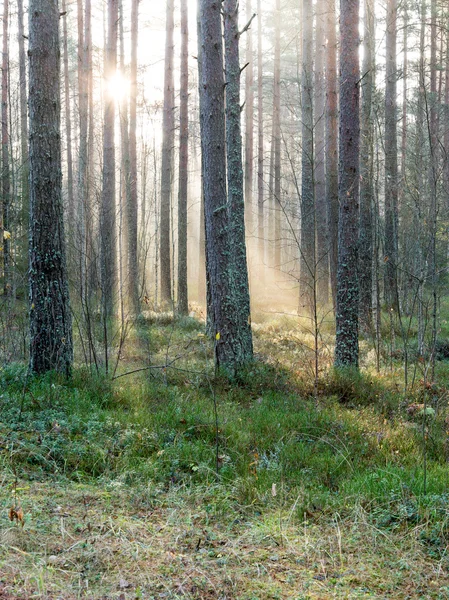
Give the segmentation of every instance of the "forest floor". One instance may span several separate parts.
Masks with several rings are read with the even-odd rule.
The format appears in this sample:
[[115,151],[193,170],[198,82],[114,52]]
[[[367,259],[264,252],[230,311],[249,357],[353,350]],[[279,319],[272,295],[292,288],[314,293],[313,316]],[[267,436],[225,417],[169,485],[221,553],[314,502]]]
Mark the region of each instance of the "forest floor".
[[[257,362],[232,382],[215,377],[202,322],[191,318],[175,322],[167,315],[146,314],[124,345],[114,381],[79,367],[69,383],[54,375],[30,380],[23,365],[13,364],[0,371],[0,599],[24,598],[213,599],[226,600],[366,598],[393,599],[449,599],[449,421],[448,400],[449,362],[438,360],[435,381],[427,384],[425,361],[410,362],[409,387],[404,393],[401,346],[384,343],[380,373],[375,372],[371,340],[361,341],[363,375],[333,373],[329,368],[334,333],[323,325],[320,340],[320,381],[316,391],[313,384],[313,340],[299,321],[290,316],[259,318],[254,327]],[[125,375],[131,370],[167,366]]]

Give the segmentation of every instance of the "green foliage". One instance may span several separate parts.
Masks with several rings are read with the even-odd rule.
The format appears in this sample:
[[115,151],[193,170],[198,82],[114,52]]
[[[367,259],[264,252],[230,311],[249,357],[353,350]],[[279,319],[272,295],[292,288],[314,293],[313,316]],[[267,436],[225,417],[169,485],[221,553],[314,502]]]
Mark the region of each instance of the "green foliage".
[[[104,494],[109,503],[116,493],[127,495],[127,510],[145,515],[175,503],[193,522],[201,511],[202,527],[215,522],[232,536],[235,528],[263,522],[262,539],[275,537],[281,545],[284,525],[302,532],[302,527],[335,527],[336,520],[347,520],[355,545],[367,526],[377,536],[413,536],[426,559],[447,561],[449,499],[447,495],[448,413],[445,383],[448,377],[442,362],[436,366],[440,385],[418,386],[404,398],[393,370],[382,377],[338,369],[321,376],[316,398],[313,393],[313,383],[304,371],[292,369],[294,332],[258,330],[262,343],[274,333],[285,352],[277,363],[259,358],[231,379],[214,375],[211,348],[202,324],[189,318],[165,325],[156,322],[138,329],[131,344],[155,347],[159,352],[151,356],[152,364],[162,365],[173,356],[182,356],[175,369],[145,371],[113,380],[78,367],[69,381],[52,372],[41,378],[31,377],[25,367],[15,363],[0,371],[0,458],[4,486],[3,501],[8,508],[15,489],[27,489],[28,485],[58,486],[65,489],[88,485]],[[189,530],[185,534],[194,549],[200,536]],[[424,453],[427,460],[427,483],[424,495]],[[218,411],[218,432],[215,427],[214,396]],[[125,365],[131,371],[143,363]],[[255,597],[267,597],[263,588]],[[79,519],[80,536],[85,526]]]
[[[83,370],[76,371],[71,381],[65,382],[57,375],[28,379],[25,370],[13,366],[0,374],[6,390],[0,400],[1,417],[0,430],[2,461],[23,477],[38,478],[59,475],[78,481],[100,477],[136,486],[147,480],[163,486],[190,486],[216,484],[224,490],[231,490],[235,502],[243,506],[269,507],[281,500],[271,496],[272,485],[282,486],[282,503],[293,506],[299,518],[305,512],[347,510],[358,503],[375,506],[373,518],[378,520],[388,512],[395,523],[402,509],[392,506],[392,500],[407,485],[419,506],[422,489],[422,460],[423,444],[420,417],[402,417],[398,396],[393,410],[395,395],[370,378],[334,371],[322,386],[320,404],[288,391],[287,373],[268,365],[256,363],[240,374],[239,385],[223,381],[209,381],[216,389],[219,417],[219,431],[215,430],[211,393],[204,381],[199,385],[167,385],[147,377],[120,379],[116,383]],[[439,494],[445,491],[440,464],[444,455],[445,433],[442,419],[432,418],[427,438],[429,492]],[[220,470],[216,473],[215,447],[218,436]]]

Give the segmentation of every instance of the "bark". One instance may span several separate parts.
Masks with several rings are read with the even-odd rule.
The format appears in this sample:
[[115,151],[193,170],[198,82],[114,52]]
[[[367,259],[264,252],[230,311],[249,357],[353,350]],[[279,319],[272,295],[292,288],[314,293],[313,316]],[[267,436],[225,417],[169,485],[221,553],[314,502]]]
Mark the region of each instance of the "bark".
[[201,191],[200,208],[199,244],[198,253],[199,266],[198,281],[198,299],[199,303],[207,307],[208,305],[207,299],[208,297],[207,290],[206,257],[205,225],[204,196],[203,190]]
[[[205,218],[204,195],[204,165],[203,161],[204,153],[201,139],[201,187],[200,210],[199,239],[199,251],[198,258],[199,262],[198,285],[198,300],[201,304],[206,305],[208,325],[213,311],[210,305],[209,281],[207,272],[206,261],[206,239]],[[199,104],[201,101],[202,67],[202,48],[201,43],[198,43],[198,96]],[[201,17],[199,9],[197,11],[197,37],[200,41],[201,33]]]
[[87,267],[86,288],[87,296],[90,297],[93,291],[98,287],[97,268],[97,247],[95,241],[95,235],[96,225],[94,217],[94,193],[93,195],[94,183],[93,181],[95,168],[94,157],[94,112],[93,89],[93,70],[92,47],[92,5],[91,0],[85,0],[85,24],[84,47],[84,59],[87,76],[88,102],[88,132],[87,149],[86,196],[86,205],[85,209],[86,221],[86,261]]
[[[105,324],[113,316],[116,291],[117,264],[116,213],[115,156],[115,98],[106,90],[104,105],[103,158],[103,177],[100,210],[100,271],[102,298],[103,318]],[[104,69],[106,82],[115,76],[117,65],[118,0],[108,0],[108,23],[107,44]]]
[[170,228],[172,181],[174,141],[174,64],[174,0],[167,0],[166,9],[166,34],[165,57],[164,92],[163,127],[161,181],[160,237],[161,293],[161,302],[172,302],[171,259]]
[[206,265],[208,277],[208,292],[210,299],[208,316],[210,327],[215,337],[215,354],[217,366],[229,371],[235,371],[243,358],[244,344],[240,337],[243,332],[238,330],[236,326],[234,294],[230,284],[230,254],[232,250],[229,241],[229,216],[227,202],[225,125],[222,33],[220,0],[199,0],[199,29],[198,33],[199,55],[201,61],[199,72],[201,140],[206,241]]
[[87,85],[88,75],[85,52],[85,39],[84,41],[85,30],[83,6],[83,0],[78,0],[78,105],[79,127],[79,156],[78,169],[77,208],[76,219],[74,217],[74,208],[70,208],[69,217],[70,219],[74,218],[71,222],[71,228],[76,220],[77,226],[76,231],[76,244],[79,254],[77,258],[80,271],[80,294],[83,301],[86,299],[86,289],[87,255],[86,251],[87,197],[88,151],[88,90]]
[[373,182],[374,176],[373,153],[374,131],[373,99],[374,81],[374,45],[375,37],[374,4],[373,0],[365,0],[364,31],[364,56],[362,72],[363,81],[362,85],[361,138],[360,173],[361,178],[360,193],[360,229],[359,272],[360,294],[360,318],[362,327],[367,331],[371,330],[372,322],[373,256],[373,216],[374,194]]
[[59,9],[57,0],[30,0],[29,13],[29,55],[30,61],[29,84],[30,138],[30,265],[29,272],[30,306],[30,370],[36,373],[43,373],[50,370],[59,370],[68,375],[71,369],[73,355],[71,321],[65,252],[63,213],[60,128],[60,86]]
[[315,227],[314,162],[314,130],[313,107],[313,13],[312,0],[303,0],[302,6],[303,12],[303,40],[302,63],[301,96],[302,118],[302,180],[301,215],[301,246],[300,279],[301,305],[311,312],[314,302],[316,279]]
[[22,212],[22,216],[21,220],[23,228],[26,229],[28,225],[29,197],[29,167],[28,144],[28,117],[27,94],[26,67],[26,61],[23,6],[23,0],[18,0],[17,4],[18,8],[18,34],[19,56],[19,78],[20,100],[20,127],[21,157],[21,185],[22,203],[21,208]]
[[418,196],[414,213],[414,230],[417,234],[416,238],[416,259],[415,274],[418,279],[418,288],[417,292],[418,300],[418,328],[417,337],[418,355],[423,357],[424,351],[424,339],[426,323],[425,317],[424,298],[424,286],[425,282],[426,258],[424,255],[424,237],[422,231],[422,223],[425,216],[425,201],[426,195],[425,180],[422,166],[424,163],[424,155],[423,151],[425,138],[424,133],[424,113],[426,94],[425,69],[425,37],[427,13],[426,1],[421,3],[420,35],[419,72],[419,84],[417,114],[416,157],[416,171]]
[[[449,127],[446,126],[444,130],[444,143],[445,159],[443,177],[443,186],[445,197],[445,208],[447,212],[449,208]],[[449,123],[449,34],[448,32],[446,42],[446,55],[445,78],[445,109],[444,114],[446,123]],[[449,33],[449,13],[446,22],[446,27]]]
[[67,11],[66,0],[62,0],[63,22],[63,55],[64,73],[65,119],[66,141],[67,163],[67,211],[69,227],[73,227],[75,212],[73,181],[73,168],[72,145],[72,133],[71,110],[70,96],[69,75],[68,43],[67,20]]
[[2,247],[3,261],[3,274],[4,278],[3,285],[5,296],[10,295],[11,291],[10,271],[11,263],[9,233],[10,225],[9,221],[11,205],[11,182],[9,148],[10,143],[9,128],[9,113],[8,109],[9,97],[9,62],[8,39],[9,11],[9,0],[4,0],[3,9],[3,35],[1,92],[2,100],[1,113],[2,125],[1,123],[2,157],[1,186],[2,192],[2,215],[0,231],[0,246]]
[[187,276],[188,272],[187,261],[187,229],[188,171],[189,117],[188,112],[189,84],[188,61],[188,41],[189,37],[188,24],[188,9],[187,0],[181,0],[181,73],[180,96],[180,136],[179,169],[178,214],[178,287],[177,302],[179,315],[188,315],[188,287]]
[[131,80],[130,101],[129,140],[129,161],[130,171],[129,176],[130,196],[128,200],[128,249],[129,293],[130,303],[135,315],[140,311],[139,298],[139,272],[138,241],[138,197],[137,152],[137,75],[138,61],[137,57],[138,47],[139,17],[139,0],[132,0],[131,17],[131,55],[130,76]]
[[396,59],[397,35],[397,0],[388,0],[387,7],[386,54],[386,79],[385,102],[385,254],[384,261],[386,266],[385,279],[385,289],[386,301],[389,308],[398,310],[397,285],[397,221],[398,199],[397,118],[397,63]]
[[281,270],[281,174],[281,123],[280,119],[281,99],[281,62],[280,29],[281,13],[280,0],[276,0],[275,25],[275,46],[274,69],[273,111],[273,138],[272,142],[273,146],[273,195],[274,229],[274,267]]
[[263,58],[262,35],[262,19],[261,0],[257,0],[258,30],[258,70],[257,74],[258,88],[258,171],[257,175],[258,187],[258,238],[259,270],[259,277],[263,278],[264,274],[265,238],[264,215],[264,126],[263,121],[264,117],[263,100]]
[[[407,114],[408,96],[407,92],[408,82],[408,11],[407,0],[404,0],[403,9],[403,56],[402,79],[402,118],[401,151],[400,182],[398,196],[398,212],[406,200],[406,191],[407,181],[406,168],[407,146]],[[411,289],[409,276],[407,276],[406,272],[410,273],[411,263],[406,259],[410,257],[410,237],[407,231],[403,231],[405,234],[405,240],[403,237],[403,248],[405,261],[405,267],[402,271],[402,277],[399,277],[402,291],[402,304],[404,308],[404,312],[407,313],[409,308],[409,301]]]
[[334,306],[336,308],[338,240],[338,224],[339,212],[338,189],[338,102],[337,79],[337,50],[336,27],[336,15],[335,0],[327,0],[326,33],[327,42],[326,51],[326,169],[326,201],[328,213],[329,233],[329,254],[331,289]]
[[[245,191],[246,221],[248,230],[252,235],[253,207],[253,189],[254,157],[254,98],[253,49],[253,45],[252,28],[250,27],[246,33],[247,37],[245,79],[245,166],[244,177],[245,175]],[[246,0],[246,18],[248,24],[252,17],[252,4],[251,0]]]
[[326,41],[325,36],[325,17],[326,7],[324,1],[320,0],[316,6],[316,54],[315,75],[315,108],[314,112],[315,134],[315,175],[316,231],[316,255],[317,267],[316,271],[317,281],[317,297],[320,304],[326,305],[329,300],[329,260],[328,219],[326,198],[325,149],[325,77],[324,66]]
[[250,304],[245,233],[245,212],[244,189],[242,157],[242,143],[240,117],[240,72],[239,49],[238,0],[223,0],[224,18],[225,63],[226,83],[226,138],[227,160],[227,175],[229,234],[229,250],[231,254],[229,268],[229,288],[234,297],[234,313],[232,326],[234,339],[233,356],[233,362],[237,364],[243,364],[252,359],[253,351],[250,312]]
[[[119,236],[120,242],[119,251],[120,295],[122,307],[124,306],[124,298],[126,293],[129,289],[129,271],[125,276],[124,265],[128,265],[128,237],[129,211],[131,196],[130,173],[130,157],[128,99],[124,93],[119,104],[120,128],[121,156],[120,201],[119,224]],[[124,19],[123,0],[119,0],[119,32],[120,50],[119,69],[122,76],[126,74],[125,55],[124,28]],[[125,311],[122,308],[122,319]]]
[[401,151],[401,194],[404,194],[406,182],[406,157],[407,135],[407,104],[408,100],[407,96],[408,76],[408,11],[407,0],[405,0],[403,8],[404,13],[403,18],[403,71],[402,75],[403,79],[402,108],[402,128]]
[[438,122],[438,114],[439,96],[437,91],[437,0],[431,0],[431,46],[430,69],[430,145],[430,166],[429,173],[430,207],[429,221],[430,227],[429,262],[429,276],[432,286],[432,306],[431,349],[431,363],[430,380],[434,382],[435,366],[435,352],[438,324],[438,295],[437,248],[438,210],[439,149]]
[[360,79],[359,58],[359,0],[340,0],[340,28],[341,43],[340,66],[340,128],[339,145],[340,163],[339,200],[340,204],[339,217],[337,293],[335,367],[358,367],[358,315],[359,305],[358,266],[359,212],[359,156],[360,134],[359,103],[359,83]]

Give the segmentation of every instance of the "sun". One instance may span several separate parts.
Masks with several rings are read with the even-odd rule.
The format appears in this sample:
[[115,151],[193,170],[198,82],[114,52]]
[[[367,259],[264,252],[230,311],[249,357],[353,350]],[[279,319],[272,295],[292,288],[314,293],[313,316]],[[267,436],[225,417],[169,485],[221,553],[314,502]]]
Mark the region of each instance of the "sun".
[[130,88],[130,83],[129,79],[125,76],[118,70],[112,77],[110,77],[106,83],[106,87],[107,93],[111,96],[118,102],[124,99],[129,94]]

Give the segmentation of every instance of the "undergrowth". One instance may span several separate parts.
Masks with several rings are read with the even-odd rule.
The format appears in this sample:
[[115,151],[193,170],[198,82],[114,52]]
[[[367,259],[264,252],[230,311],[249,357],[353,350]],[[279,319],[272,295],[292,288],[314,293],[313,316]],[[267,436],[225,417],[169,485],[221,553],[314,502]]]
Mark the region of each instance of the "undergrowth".
[[[200,504],[203,527],[210,520],[223,525],[263,522],[281,548],[292,527],[335,527],[336,519],[355,526],[354,540],[366,526],[385,535],[413,535],[424,560],[437,560],[448,569],[449,524],[447,403],[441,389],[418,390],[405,396],[399,392],[395,378],[333,372],[321,377],[317,398],[309,381],[280,362],[269,361],[261,357],[233,381],[215,376],[207,358],[202,329],[192,318],[178,326],[149,320],[140,327],[149,327],[151,341],[170,338],[175,353],[184,348],[189,356],[180,369],[150,369],[114,380],[78,367],[69,383],[52,374],[42,378],[31,378],[22,365],[13,365],[0,371],[0,442],[2,529],[8,530],[7,512],[11,506],[33,504],[27,490],[30,485],[72,489],[76,486],[89,486],[118,496],[125,495],[134,510],[181,505],[187,513]],[[25,530],[33,525],[33,511],[24,510]],[[215,426],[214,397],[218,408],[218,431]],[[163,352],[153,357],[156,364],[163,364]],[[254,598],[277,597],[256,591]],[[423,411],[423,393],[431,410]],[[178,597],[209,597],[193,594]]]

